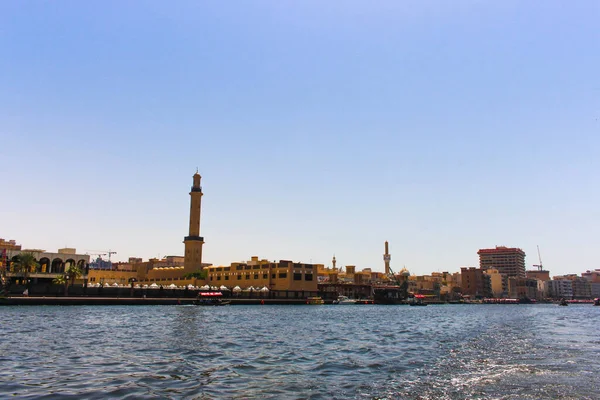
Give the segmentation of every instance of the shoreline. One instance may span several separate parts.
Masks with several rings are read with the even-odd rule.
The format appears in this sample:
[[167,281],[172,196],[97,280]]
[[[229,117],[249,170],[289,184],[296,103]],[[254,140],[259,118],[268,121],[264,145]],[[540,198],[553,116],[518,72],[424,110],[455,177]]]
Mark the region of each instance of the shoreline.
[[[191,298],[151,297],[147,298],[133,297],[55,297],[35,296],[29,297],[17,296],[13,297],[0,298],[0,306],[54,305],[71,306],[83,305],[87,306],[92,305],[194,305],[195,298]],[[308,305],[307,299],[278,299],[258,298],[254,299],[228,298],[230,305]],[[473,304],[490,305],[485,303],[475,302],[433,302],[426,305],[437,305],[452,304],[473,305]],[[393,304],[376,304],[375,305],[385,306],[396,305],[403,306],[409,303]],[[571,304],[588,304],[594,302],[581,301],[568,303]],[[539,302],[536,304],[558,304],[551,302]],[[495,304],[514,305],[520,303],[497,303]],[[325,300],[325,304],[332,304],[332,300]]]

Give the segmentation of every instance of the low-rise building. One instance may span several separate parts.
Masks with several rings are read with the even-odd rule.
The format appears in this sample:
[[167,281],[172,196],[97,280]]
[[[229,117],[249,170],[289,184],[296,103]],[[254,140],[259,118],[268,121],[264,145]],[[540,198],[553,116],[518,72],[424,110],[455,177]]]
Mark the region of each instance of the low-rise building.
[[318,289],[317,272],[323,265],[292,262],[288,260],[281,260],[277,262],[272,262],[253,256],[250,261],[233,263],[229,266],[212,266],[206,268],[207,274],[206,283],[212,286],[225,286],[231,289],[237,287],[243,290],[251,288],[255,290],[266,288],[273,293],[272,297],[290,297],[288,292],[294,293],[291,297],[305,297],[307,293],[317,293]]
[[573,290],[572,281],[568,279],[555,279],[558,277],[554,277],[554,279],[545,282],[546,286],[546,291],[549,298],[558,299],[564,298],[565,299],[573,299]]

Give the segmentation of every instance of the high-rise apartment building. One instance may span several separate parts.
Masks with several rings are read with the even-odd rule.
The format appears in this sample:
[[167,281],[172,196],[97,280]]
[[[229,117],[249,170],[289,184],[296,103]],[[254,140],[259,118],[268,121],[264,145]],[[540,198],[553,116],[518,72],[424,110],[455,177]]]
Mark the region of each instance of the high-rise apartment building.
[[478,253],[480,261],[480,268],[484,270],[492,268],[498,270],[499,273],[511,277],[520,277],[524,278],[526,276],[525,267],[525,252],[519,248],[510,248],[502,246],[496,246],[495,249],[480,249]]

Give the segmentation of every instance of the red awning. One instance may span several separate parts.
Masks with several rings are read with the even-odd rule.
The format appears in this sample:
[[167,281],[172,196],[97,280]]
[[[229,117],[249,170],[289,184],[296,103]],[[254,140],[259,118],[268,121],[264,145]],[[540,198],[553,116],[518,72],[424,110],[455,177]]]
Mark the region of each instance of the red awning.
[[422,299],[425,298],[425,295],[417,294],[413,296],[416,298]]
[[222,293],[220,292],[200,292],[200,295],[203,296],[222,296]]

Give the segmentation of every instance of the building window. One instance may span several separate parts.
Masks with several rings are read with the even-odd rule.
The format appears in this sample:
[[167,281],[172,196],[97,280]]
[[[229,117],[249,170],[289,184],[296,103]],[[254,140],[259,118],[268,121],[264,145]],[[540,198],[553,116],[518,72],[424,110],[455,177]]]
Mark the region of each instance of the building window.
[[312,281],[313,279],[313,275],[311,274],[306,274],[305,276],[305,280],[308,281]]
[[276,278],[276,274],[274,273],[271,275],[272,279],[275,279]]
[[225,280],[229,280],[229,276],[225,276]]
[[236,270],[243,270],[243,266],[238,265],[237,267],[236,265]]
[[217,276],[217,281],[220,281],[221,280],[221,276]]
[[239,274],[237,277],[237,280],[241,280],[242,278],[241,274],[240,276]]
[[293,279],[294,281],[298,281],[302,279],[302,274],[300,273],[294,273],[293,275]]
[[279,273],[279,278],[287,278],[287,273],[283,272],[285,273]]
[[259,275],[258,274],[254,274],[254,279],[258,279],[259,277]]
[[249,280],[250,279],[250,275],[248,274],[246,274],[245,279]]
[[268,274],[264,273],[263,275],[263,279],[267,279],[268,278]]

